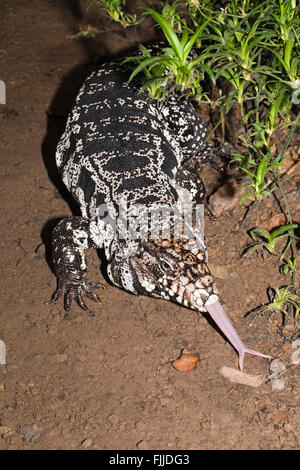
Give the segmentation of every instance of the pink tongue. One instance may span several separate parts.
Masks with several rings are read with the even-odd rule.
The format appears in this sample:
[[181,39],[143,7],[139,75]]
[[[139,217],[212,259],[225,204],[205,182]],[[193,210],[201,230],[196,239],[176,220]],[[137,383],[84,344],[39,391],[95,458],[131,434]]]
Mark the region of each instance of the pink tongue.
[[243,370],[244,353],[247,353],[258,356],[269,358],[272,356],[265,355],[261,353],[246,347],[239,337],[236,331],[222,307],[219,301],[216,302],[209,305],[205,304],[205,308],[218,326],[237,351],[239,355],[239,364],[240,370]]

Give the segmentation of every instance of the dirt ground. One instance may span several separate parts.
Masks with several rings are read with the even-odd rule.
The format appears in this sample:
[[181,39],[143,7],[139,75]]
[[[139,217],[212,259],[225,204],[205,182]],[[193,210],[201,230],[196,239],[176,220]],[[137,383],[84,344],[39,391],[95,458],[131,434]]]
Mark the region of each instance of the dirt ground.
[[[131,46],[134,38],[143,41],[154,37],[149,23],[124,31],[109,21],[101,8],[93,7],[87,12],[88,1],[33,0],[29,2],[1,0],[0,57],[0,77],[7,85],[7,105],[0,105],[1,231],[1,279],[0,338],[6,342],[8,364],[0,366],[0,449],[295,449],[299,449],[300,416],[299,366],[291,363],[292,346],[288,340],[298,329],[291,317],[284,329],[280,330],[282,320],[279,314],[243,318],[245,313],[268,301],[266,290],[269,285],[278,287],[285,283],[272,257],[240,257],[251,240],[247,232],[280,211],[274,199],[266,199],[263,207],[258,205],[243,222],[245,208],[238,205],[218,221],[206,220],[206,234],[211,270],[215,276],[223,304],[240,335],[248,345],[283,361],[286,366],[284,390],[273,391],[267,382],[256,388],[229,382],[218,372],[223,365],[237,368],[237,354],[206,316],[166,301],[134,296],[110,285],[100,269],[101,256],[95,252],[88,252],[90,279],[104,282],[108,287],[102,294],[103,304],[94,306],[97,314],[92,319],[76,306],[65,320],[61,304],[46,304],[55,288],[56,280],[49,263],[50,233],[58,218],[78,213],[78,209],[65,190],[55,169],[54,150],[76,91],[95,64],[96,59],[113,56]],[[196,371],[187,373],[176,371],[170,363],[179,356],[183,348],[199,352],[200,360]],[[270,360],[247,355],[245,362],[246,373],[269,375]],[[80,24],[102,25],[104,31],[93,39],[78,40],[70,39]],[[299,184],[293,181],[287,190],[295,220],[300,221]],[[209,168],[210,178],[219,176]]]

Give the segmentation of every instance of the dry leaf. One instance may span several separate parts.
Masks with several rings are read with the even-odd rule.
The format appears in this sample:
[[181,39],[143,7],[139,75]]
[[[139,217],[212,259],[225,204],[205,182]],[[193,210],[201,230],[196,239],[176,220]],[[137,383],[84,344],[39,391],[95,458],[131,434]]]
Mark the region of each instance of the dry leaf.
[[175,369],[181,371],[192,371],[196,369],[198,361],[199,361],[199,354],[197,353],[192,353],[185,349],[184,349],[180,358],[174,361],[173,362],[172,364]]
[[249,386],[256,387],[264,383],[265,378],[261,376],[254,376],[233,368],[225,366],[224,366],[220,369],[220,373],[231,382],[236,383],[243,384]]

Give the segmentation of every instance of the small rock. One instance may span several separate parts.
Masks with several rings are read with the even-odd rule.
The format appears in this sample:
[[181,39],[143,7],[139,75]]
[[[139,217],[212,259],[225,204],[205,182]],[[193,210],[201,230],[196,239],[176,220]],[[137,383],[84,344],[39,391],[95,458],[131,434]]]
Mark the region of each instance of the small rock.
[[26,427],[22,434],[22,437],[25,442],[34,442],[38,439],[41,434],[41,429],[35,424],[34,424]]
[[264,377],[251,375],[236,369],[226,366],[222,366],[220,370],[220,373],[231,382],[245,385],[253,387],[257,387],[264,383],[265,379]]
[[179,371],[193,371],[196,369],[198,361],[199,361],[199,353],[193,353],[185,349],[184,349],[181,354],[180,358],[176,360],[173,361],[172,364],[175,369]]
[[277,375],[285,371],[286,371],[286,367],[284,363],[278,359],[276,359],[272,361],[270,365],[270,372]]
[[160,375],[167,375],[169,371],[169,366],[167,365],[163,365],[165,366],[160,367],[159,372]]
[[270,381],[272,391],[281,390],[283,390],[286,386],[286,381],[282,378],[275,378],[271,380]]
[[285,160],[279,173],[285,176],[289,176],[294,173],[293,179],[296,181],[300,181],[300,171],[299,173],[300,168],[299,153],[298,154],[299,148],[300,147],[294,148],[296,147],[289,149],[288,153],[284,155],[286,159]]
[[238,184],[234,181],[229,181],[218,189],[209,199],[209,202],[212,207],[214,212],[217,217],[220,217],[224,212],[229,211],[239,204],[241,197],[240,190],[239,192]]
[[291,358],[291,360],[292,364],[296,365],[300,364],[300,348],[298,349],[292,353]]
[[81,447],[85,449],[91,447],[93,443],[93,440],[90,438],[86,438],[88,439],[84,439],[81,443]]
[[45,245],[42,243],[40,244],[36,247],[34,251],[36,256],[39,258],[44,258],[45,256],[45,250],[46,252]]
[[58,354],[54,354],[54,357],[56,361],[62,363],[60,362],[64,362],[68,359],[68,355],[65,353],[56,353]]
[[8,426],[0,426],[0,435],[1,437],[7,434],[8,433],[9,433],[13,430]]
[[166,388],[165,387],[164,392],[168,397],[172,397],[174,395],[174,391],[173,388]]
[[110,422],[110,423],[115,425],[118,424],[119,420],[119,416],[112,414],[106,419]]
[[2,434],[3,435],[1,435],[3,439],[9,439],[13,437],[15,435],[16,431],[15,430],[11,430],[7,432]]
[[164,397],[160,399],[160,402],[161,406],[167,406],[169,404],[170,400],[170,398],[166,397]]
[[136,447],[139,449],[146,449],[144,450],[148,449],[148,445],[147,442],[143,441],[145,440],[141,440],[137,442]]
[[273,423],[283,423],[288,417],[288,416],[287,412],[279,410],[278,408],[275,408],[271,414],[269,416]]
[[285,223],[285,218],[284,214],[280,213],[278,213],[263,221],[261,225],[264,229],[269,231],[269,232]]
[[296,339],[298,340],[293,341],[291,345],[292,349],[296,349],[296,348],[300,347],[300,339]]

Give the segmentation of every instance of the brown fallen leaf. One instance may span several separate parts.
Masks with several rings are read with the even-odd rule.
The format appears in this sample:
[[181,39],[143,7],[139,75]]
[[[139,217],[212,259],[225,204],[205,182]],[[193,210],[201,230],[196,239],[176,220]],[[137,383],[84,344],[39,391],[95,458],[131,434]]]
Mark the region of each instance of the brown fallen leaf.
[[185,349],[184,349],[179,359],[173,361],[172,364],[175,369],[181,371],[192,371],[196,369],[198,361],[199,361],[199,354],[197,353],[192,353]]
[[220,370],[221,375],[222,375],[230,381],[234,383],[244,384],[245,385],[249,386],[256,387],[264,383],[265,379],[264,377],[251,375],[236,369],[230,368],[232,367],[223,366]]

